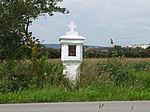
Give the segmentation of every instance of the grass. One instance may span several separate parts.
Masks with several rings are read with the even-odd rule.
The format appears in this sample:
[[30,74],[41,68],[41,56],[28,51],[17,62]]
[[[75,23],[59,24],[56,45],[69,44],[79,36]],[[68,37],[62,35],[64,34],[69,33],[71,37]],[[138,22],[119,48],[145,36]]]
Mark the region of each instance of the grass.
[[[38,102],[75,102],[80,101],[78,102],[85,101],[118,101],[125,100],[123,101],[130,100],[150,100],[150,60],[148,59],[144,60],[140,59],[132,60],[133,59],[121,60],[110,60],[102,59],[104,60],[94,59],[87,59],[83,61],[81,68],[81,75],[80,82],[77,83],[77,87],[73,88],[69,88],[69,82],[62,77],[58,76],[58,74],[61,70],[56,73],[55,73],[58,68],[61,68],[56,64],[60,65],[60,60],[51,60],[52,66],[51,63],[47,69],[47,75],[42,79],[41,80],[43,84],[40,88],[34,87],[34,84],[28,87],[28,86],[24,88],[19,88],[19,90],[13,91],[0,92],[0,103],[24,103],[29,102],[27,103]],[[26,76],[27,78],[30,72],[22,71],[24,70],[23,68],[18,70],[22,74],[20,79],[24,78]],[[11,87],[11,84],[17,84],[9,80],[7,80],[11,82],[10,84],[6,82],[4,84],[9,84],[9,86],[7,87]],[[118,78],[117,80],[111,80],[114,78]],[[2,65],[1,70],[3,70],[4,69]],[[20,77],[19,72],[17,72],[18,73],[18,77]],[[7,73],[14,73],[11,71]],[[3,77],[3,71],[1,74]],[[124,83],[120,83],[122,81],[124,81]],[[117,82],[119,79],[119,83],[118,84]],[[16,76],[16,71],[14,74]],[[19,83],[19,85],[21,84],[23,83]],[[27,67],[26,70],[28,70]],[[129,76],[132,75],[132,77]],[[17,80],[14,81],[17,82]],[[126,79],[124,80],[125,77]],[[116,76],[117,73],[117,77]]]
[[80,101],[78,102],[85,101],[116,101],[125,100],[123,101],[130,100],[150,100],[150,92],[146,90],[139,91],[134,88],[124,87],[121,88],[116,86],[111,85],[113,86],[103,87],[102,86],[98,87],[89,86],[85,88],[82,88],[74,90],[65,90],[64,88],[56,86],[47,86],[41,89],[35,90],[31,90],[29,89],[16,92],[12,92],[4,94],[0,94],[0,103],[24,103],[29,102],[27,103],[36,102],[75,102]]

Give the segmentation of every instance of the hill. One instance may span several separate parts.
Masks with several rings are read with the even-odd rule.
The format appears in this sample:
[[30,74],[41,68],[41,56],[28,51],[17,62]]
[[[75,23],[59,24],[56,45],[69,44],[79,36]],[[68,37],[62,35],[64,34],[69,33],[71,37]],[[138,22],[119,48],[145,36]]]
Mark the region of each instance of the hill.
[[[45,47],[49,48],[60,49],[61,47],[61,45],[59,44],[43,44]],[[107,48],[109,47],[98,46],[88,45],[84,45],[85,48],[104,48],[102,49]]]
[[43,44],[46,48],[50,48],[59,49],[61,48],[60,44]]

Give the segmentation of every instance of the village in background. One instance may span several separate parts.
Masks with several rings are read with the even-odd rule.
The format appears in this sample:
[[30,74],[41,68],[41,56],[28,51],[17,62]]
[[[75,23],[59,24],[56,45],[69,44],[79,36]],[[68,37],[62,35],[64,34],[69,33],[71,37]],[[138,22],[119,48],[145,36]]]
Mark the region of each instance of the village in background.
[[[124,46],[116,45],[114,42],[115,39],[120,39],[118,38],[111,38],[110,41],[110,45],[109,47],[99,46],[89,45],[85,45],[83,46],[84,50],[84,56],[82,57],[87,58],[108,58],[112,57],[112,56],[114,53],[115,50],[115,55],[118,56],[123,56],[129,58],[150,58],[150,43],[148,44],[137,44],[126,46]],[[42,44],[44,45],[47,50],[48,48],[49,56],[47,57],[52,58],[60,58],[60,53],[61,45],[59,44]]]

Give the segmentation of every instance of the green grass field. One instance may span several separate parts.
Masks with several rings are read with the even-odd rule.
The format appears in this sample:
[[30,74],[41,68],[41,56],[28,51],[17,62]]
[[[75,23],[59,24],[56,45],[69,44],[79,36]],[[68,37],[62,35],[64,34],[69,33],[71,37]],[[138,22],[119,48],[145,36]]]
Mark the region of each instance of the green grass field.
[[117,87],[113,86],[105,87],[94,87],[90,86],[85,88],[79,88],[81,89],[70,91],[72,90],[65,90],[64,88],[60,87],[53,86],[49,86],[41,89],[36,90],[32,90],[26,89],[28,90],[23,90],[16,92],[12,92],[4,94],[0,94],[0,103],[23,103],[30,102],[28,103],[35,102],[73,102],[80,101],[78,102],[85,101],[117,101],[124,100],[122,101],[131,100],[150,100],[150,92],[145,90],[142,90],[140,91],[133,88]]
[[[51,60],[44,64],[45,68],[39,68],[39,73],[40,78],[35,76],[34,79],[29,78],[31,74],[30,67],[30,63],[21,64],[13,64],[11,61],[10,65],[2,64],[0,66],[1,71],[0,72],[1,77],[0,84],[1,84],[0,89],[0,103],[6,103],[41,102],[61,102],[84,101],[116,101],[125,100],[123,101],[130,100],[150,100],[150,60],[148,59],[144,60],[140,59],[102,59],[104,60],[96,59],[87,59],[83,61],[81,67],[81,71],[80,82],[79,80],[75,86],[67,79],[61,74],[63,67],[61,67],[61,60]],[[44,73],[44,75],[41,74]]]

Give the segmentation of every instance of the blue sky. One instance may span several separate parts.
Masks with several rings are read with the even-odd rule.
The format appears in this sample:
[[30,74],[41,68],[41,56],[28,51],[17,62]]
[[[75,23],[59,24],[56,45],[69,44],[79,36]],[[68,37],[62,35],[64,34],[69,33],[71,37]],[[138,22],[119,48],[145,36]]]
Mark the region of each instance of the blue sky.
[[64,2],[60,4],[62,7],[66,7],[69,11],[70,12],[69,14],[65,14],[57,13],[53,16],[52,17],[48,16],[44,17],[40,17],[36,21],[35,20],[30,28],[30,30],[34,33],[32,34],[41,40],[41,41],[44,40],[44,43],[59,43],[59,38],[61,35],[65,35],[66,32],[69,31],[68,25],[70,21],[74,21],[74,22],[77,26],[76,31],[78,31],[79,35],[81,35],[85,37],[85,44],[91,45],[108,46],[110,45],[110,38],[120,38],[114,40],[115,44],[120,45],[127,46],[125,45],[141,44],[145,44],[150,43],[150,0],[64,0]]

